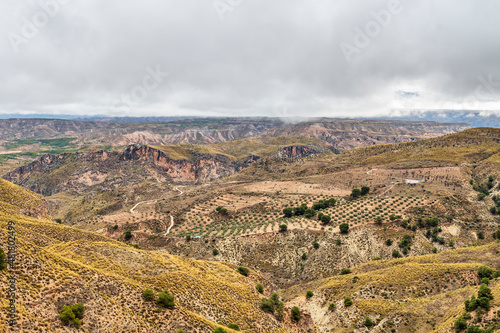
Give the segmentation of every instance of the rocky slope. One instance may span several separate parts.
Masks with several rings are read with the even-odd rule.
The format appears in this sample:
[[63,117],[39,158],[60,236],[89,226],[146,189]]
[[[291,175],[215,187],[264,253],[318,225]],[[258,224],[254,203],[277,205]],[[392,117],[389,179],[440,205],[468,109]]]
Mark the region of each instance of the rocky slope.
[[192,160],[175,160],[170,158],[164,153],[151,147],[139,145],[133,145],[126,148],[123,153],[102,151],[87,153],[66,153],[58,155],[48,154],[25,166],[20,167],[4,176],[5,179],[28,188],[33,191],[48,196],[64,191],[72,191],[81,192],[90,187],[100,191],[128,184],[136,184],[149,179],[159,179],[164,182],[169,181],[188,183],[195,183],[206,182],[236,173],[250,163],[252,159],[242,163],[235,162],[222,155],[197,154]]
[[[65,153],[57,155],[48,154],[29,164],[19,167],[3,176],[3,178],[41,194],[48,196],[64,191],[70,191],[81,192],[89,188],[102,191],[125,185],[136,184],[148,180],[157,180],[163,182],[172,182],[196,184],[205,183],[235,174],[260,159],[259,155],[249,154],[242,160],[228,154],[206,149],[202,146],[181,148],[183,156],[179,154],[179,150],[175,151],[138,144],[128,146],[122,153],[101,150],[94,152]],[[281,148],[277,154],[283,154],[291,158],[302,158],[313,154],[324,154],[324,150],[306,146],[289,146]]]

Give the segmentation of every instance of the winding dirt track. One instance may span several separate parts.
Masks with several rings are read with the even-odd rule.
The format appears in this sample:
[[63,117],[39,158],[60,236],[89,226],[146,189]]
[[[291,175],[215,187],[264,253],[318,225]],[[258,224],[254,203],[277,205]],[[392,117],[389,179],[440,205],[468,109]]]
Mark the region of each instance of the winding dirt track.
[[[134,209],[141,204],[157,202],[157,201],[161,199],[154,199],[152,200],[142,201],[135,204],[130,210],[131,214],[135,214]],[[171,230],[174,225],[174,219],[172,215],[170,215],[171,221],[171,223],[166,232],[164,235],[165,236],[169,234]],[[178,196],[180,196],[184,193],[178,188],[184,186],[178,186],[173,189],[180,192]]]

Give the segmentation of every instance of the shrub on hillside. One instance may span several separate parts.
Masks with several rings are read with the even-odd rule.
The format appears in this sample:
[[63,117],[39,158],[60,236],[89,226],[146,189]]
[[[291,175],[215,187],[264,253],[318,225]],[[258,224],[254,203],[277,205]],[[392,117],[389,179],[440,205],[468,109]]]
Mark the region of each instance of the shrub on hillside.
[[4,251],[0,246],[0,270],[5,270],[3,269],[7,268],[7,264],[5,260],[5,255]]
[[228,333],[225,329],[221,327],[217,327],[214,331],[213,333]]
[[316,211],[313,209],[309,208],[305,210],[304,217],[308,218],[312,218],[312,217],[316,216]]
[[227,327],[237,331],[240,331],[240,329],[238,325],[233,323],[231,323],[227,325]]
[[261,302],[260,306],[261,310],[266,311],[264,312],[274,313],[275,307],[275,303],[272,299],[268,299],[265,298],[261,299]]
[[175,301],[173,295],[171,295],[168,291],[164,291],[159,294],[157,300],[156,298],[156,302],[159,306],[171,309],[175,307]]
[[126,231],[124,234],[124,239],[126,240],[130,240],[133,236],[131,232],[132,231]]
[[261,294],[263,293],[264,289],[263,285],[259,283],[257,283],[256,286],[256,290]]
[[361,195],[363,195],[363,196],[368,194],[370,191],[370,187],[366,186],[363,186],[361,189]]
[[216,209],[217,212],[223,215],[226,215],[228,211],[227,210],[227,209],[221,206],[218,206]]
[[240,274],[244,276],[248,276],[249,270],[248,268],[241,266],[240,265],[237,269],[237,270]]
[[300,310],[297,306],[293,306],[291,310],[291,316],[295,321],[299,321],[301,318],[301,314]]
[[283,212],[284,216],[288,218],[293,216],[293,209],[289,207],[287,207],[283,209]]
[[270,299],[276,304],[274,305],[278,305],[280,301],[279,302],[279,297],[278,293],[274,293],[272,294]]
[[321,220],[321,221],[323,224],[327,224],[330,223],[331,219],[332,218],[328,215],[322,215]]
[[153,290],[149,289],[145,289],[142,294],[144,299],[148,301],[153,301],[154,299],[154,294]]
[[399,253],[400,252],[394,249],[392,253],[393,258],[400,258],[403,256]]
[[339,228],[341,233],[346,234],[349,232],[349,224],[345,223],[341,223],[343,224],[340,224]]
[[366,317],[364,323],[363,323],[365,327],[371,328],[374,324],[371,318],[370,317]]
[[493,272],[492,269],[486,266],[480,266],[477,271],[480,278],[491,278]]
[[67,305],[63,307],[59,317],[63,323],[67,325],[71,325],[78,329],[80,328],[82,323],[81,320],[83,316],[85,309],[83,304],[82,303],[78,303],[74,305]]
[[357,198],[361,196],[361,190],[357,188],[353,188],[355,189],[352,189],[351,196],[353,198]]
[[353,303],[351,297],[345,297],[344,300],[344,306],[346,306],[347,307],[352,305]]

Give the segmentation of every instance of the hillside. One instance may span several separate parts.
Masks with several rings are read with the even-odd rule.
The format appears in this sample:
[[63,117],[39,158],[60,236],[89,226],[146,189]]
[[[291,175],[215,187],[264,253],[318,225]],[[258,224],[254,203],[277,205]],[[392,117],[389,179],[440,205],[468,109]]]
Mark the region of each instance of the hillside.
[[[364,324],[366,317],[370,317],[374,323],[372,330],[383,332],[393,329],[397,332],[453,332],[454,322],[465,312],[464,301],[470,298],[472,294],[477,294],[481,279],[478,273],[478,267],[486,265],[496,272],[500,267],[500,260],[498,256],[500,246],[497,242],[486,245],[446,251],[435,255],[428,255],[409,258],[378,261],[374,261],[352,268],[349,273],[335,276],[295,286],[282,291],[288,306],[298,306],[309,311],[317,325],[318,332],[359,332],[368,331]],[[500,280],[494,279],[489,284],[494,297],[490,304],[490,309],[480,314],[478,310],[472,312],[472,318],[466,322],[468,326],[474,325],[482,327],[491,326],[491,332],[500,330],[500,323],[497,318],[497,312],[500,308]],[[344,297],[351,297],[352,305],[345,306]],[[307,290],[313,290],[313,296],[309,298],[305,297]],[[475,320],[478,316],[483,318],[479,321]]]
[[[79,230],[46,220],[36,219],[22,214],[27,205],[18,206],[14,202],[22,202],[27,198],[40,198],[38,196],[4,181],[0,181],[1,194],[0,201],[10,203],[7,207],[3,205],[0,214],[0,246],[6,250],[6,227],[9,220],[16,220],[18,268],[16,272],[18,284],[17,295],[20,331],[66,332],[63,323],[56,317],[64,305],[82,302],[85,307],[82,327],[89,332],[105,331],[110,332],[126,331],[131,332],[175,332],[182,327],[187,332],[212,332],[215,327],[236,323],[244,330],[254,332],[295,332],[285,328],[286,320],[282,323],[261,311],[258,307],[260,297],[254,287],[257,282],[267,283],[260,273],[252,271],[247,278],[236,272],[236,266],[217,262],[200,261],[178,257],[162,252],[144,251],[93,233]],[[148,288],[154,290],[156,294],[167,289],[175,298],[175,309],[169,310],[159,309],[142,297],[142,290]],[[0,311],[0,332],[6,332],[7,300],[3,299]],[[8,273],[0,271],[1,293],[6,294]]]

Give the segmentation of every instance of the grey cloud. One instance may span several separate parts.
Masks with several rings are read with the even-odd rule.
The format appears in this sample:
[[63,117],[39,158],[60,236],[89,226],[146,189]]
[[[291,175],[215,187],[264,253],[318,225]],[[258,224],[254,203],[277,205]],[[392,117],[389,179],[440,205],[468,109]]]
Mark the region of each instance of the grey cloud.
[[[401,1],[401,13],[391,15],[390,22],[371,38],[368,46],[361,48],[349,64],[341,50],[341,43],[355,45],[356,27],[362,31],[376,20],[374,14],[387,9],[391,1],[274,0],[219,0],[232,7],[221,20],[213,1],[175,0],[120,1],[65,0],[36,35],[18,46],[16,53],[9,40],[13,35],[22,36],[23,17],[30,21],[42,10],[38,2],[21,0],[0,4],[1,17],[0,28],[0,113],[28,112],[125,115],[242,115],[371,116],[403,109],[461,109],[500,110],[500,62],[500,22],[497,18],[500,8],[499,1],[445,0]],[[143,98],[125,108],[121,99],[142,84],[148,68],[157,67],[170,75]],[[494,78],[488,88],[480,78]],[[56,0],[39,1],[50,7]],[[397,92],[412,92],[412,99]]]

